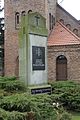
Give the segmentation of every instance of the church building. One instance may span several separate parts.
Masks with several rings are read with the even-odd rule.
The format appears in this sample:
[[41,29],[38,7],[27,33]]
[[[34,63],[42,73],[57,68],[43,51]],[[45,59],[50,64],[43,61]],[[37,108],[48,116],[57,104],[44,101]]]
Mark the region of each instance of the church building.
[[57,0],[5,0],[4,4],[5,12],[5,32],[4,55],[4,75],[7,76],[18,76],[19,68],[19,52],[18,54],[19,46],[19,36],[18,36],[20,25],[21,20],[21,16],[23,16],[30,13],[31,12],[39,12],[42,16],[46,18],[46,26],[48,30],[48,45],[47,43],[48,49],[48,79],[51,80],[75,80],[79,81],[80,79],[80,26],[78,20],[77,20],[59,5],[57,4]]

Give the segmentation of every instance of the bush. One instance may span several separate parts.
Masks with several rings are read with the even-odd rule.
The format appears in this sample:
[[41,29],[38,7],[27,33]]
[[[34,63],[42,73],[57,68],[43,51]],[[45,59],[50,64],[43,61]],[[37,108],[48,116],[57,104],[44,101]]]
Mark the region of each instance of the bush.
[[[33,115],[35,119],[36,120],[48,120],[52,119],[56,120],[57,119],[57,115],[55,110],[53,106],[50,104],[51,102],[50,98],[47,98],[50,96],[43,95],[45,96],[41,95],[36,96],[38,95],[34,96],[34,95],[18,94],[15,94],[17,95],[13,95],[11,96],[5,97],[2,99],[1,99],[0,103],[0,107],[6,111],[8,111],[12,113],[12,111],[17,111],[22,113],[25,112],[28,114],[28,118],[32,117],[30,116]],[[33,114],[31,113],[35,113]]]
[[[0,89],[1,87],[0,92],[0,120],[2,119],[3,120],[57,120],[58,118],[58,115],[60,116],[62,116],[64,113],[64,109],[62,109],[62,106],[56,107],[58,106],[53,106],[53,103],[54,101],[57,102],[56,100],[58,97],[58,100],[62,99],[62,97],[61,99],[62,95],[61,91],[60,94],[57,94],[57,91],[55,95],[54,94],[50,95],[42,94],[44,95],[31,95],[26,92],[26,88],[24,84],[21,82],[17,80],[13,77],[14,78],[8,78],[4,77],[6,78],[1,77],[0,80]],[[68,119],[68,114],[66,115]],[[56,86],[55,89],[56,91]],[[57,116],[57,112],[58,114]],[[65,118],[63,119],[65,120]]]
[[6,111],[2,109],[0,109],[0,120],[29,120],[27,119],[28,117],[26,113],[14,112],[16,111],[10,112]]
[[5,77],[0,77],[0,89],[3,89],[7,92],[12,92],[17,91],[15,92],[22,91],[26,91],[26,87],[25,87],[24,83],[18,80],[17,81],[15,77],[9,77],[11,78]]
[[53,90],[53,95],[51,96],[54,101],[57,101],[61,104],[66,108],[70,110],[79,111],[80,111],[80,83],[78,83],[71,81],[58,81],[60,82],[51,83]]
[[0,75],[0,82],[3,81],[12,81],[18,79],[15,77],[1,77]]
[[11,111],[16,111],[25,112],[29,112],[33,109],[35,109],[35,105],[37,108],[37,105],[40,109],[43,105],[50,104],[51,103],[51,99],[47,97],[50,97],[46,95],[42,96],[44,95],[37,95],[39,96],[35,95],[37,96],[31,95],[26,94],[28,93],[24,93],[22,94],[17,94],[5,97],[2,99],[1,99],[0,103],[0,107],[6,110]]
[[80,109],[80,93],[64,93],[60,98],[60,100],[63,104],[63,106],[70,110],[78,111],[79,113]]
[[60,120],[71,120],[72,116],[71,118],[71,115],[66,112],[64,112],[61,116]]
[[61,116],[64,112],[65,111],[60,108],[55,107],[53,106],[51,96],[47,95],[29,95],[25,93],[23,94],[18,94],[10,96],[5,97],[2,99],[1,99],[0,103],[0,107],[6,111],[8,111],[12,113],[14,112],[12,111],[16,111],[22,113],[26,112],[28,116],[28,120],[31,119],[31,116],[34,116],[34,120],[57,120],[58,118],[57,113],[58,111]]
[[[72,81],[59,81],[51,83],[50,83],[52,87],[52,92],[54,93],[61,94],[59,93],[70,92],[74,92],[76,90],[80,91],[80,85],[79,83]],[[78,87],[79,89],[77,89]]]

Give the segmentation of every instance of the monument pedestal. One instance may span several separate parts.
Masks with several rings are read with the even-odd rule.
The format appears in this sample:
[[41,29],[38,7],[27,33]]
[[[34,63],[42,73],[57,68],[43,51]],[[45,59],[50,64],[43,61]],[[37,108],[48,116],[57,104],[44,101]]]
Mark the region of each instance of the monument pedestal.
[[47,94],[45,93],[50,94],[52,93],[51,85],[40,85],[38,86],[34,86],[28,87],[30,93],[33,94]]

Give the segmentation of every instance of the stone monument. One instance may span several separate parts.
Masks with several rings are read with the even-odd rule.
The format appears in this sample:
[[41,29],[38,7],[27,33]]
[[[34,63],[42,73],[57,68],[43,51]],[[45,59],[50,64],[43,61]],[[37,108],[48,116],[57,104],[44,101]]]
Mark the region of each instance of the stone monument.
[[43,93],[49,93],[51,92],[51,88],[47,83],[47,38],[48,32],[46,28],[46,22],[45,18],[38,13],[37,12],[35,13],[29,13],[29,14],[22,17],[21,24],[20,36],[19,45],[19,76],[20,80],[24,81],[27,86],[31,91],[32,94]]

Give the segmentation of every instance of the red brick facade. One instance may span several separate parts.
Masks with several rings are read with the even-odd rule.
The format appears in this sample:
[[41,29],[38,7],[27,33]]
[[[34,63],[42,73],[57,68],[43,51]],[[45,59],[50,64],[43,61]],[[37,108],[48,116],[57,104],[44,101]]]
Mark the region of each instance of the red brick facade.
[[[75,80],[80,81],[80,42],[79,44],[80,40],[78,36],[80,36],[80,27],[77,20],[74,18],[63,9],[59,6],[57,6],[57,12],[56,9],[56,1],[58,0],[5,0],[5,43],[4,47],[5,55],[5,61],[4,65],[5,71],[5,76],[18,76],[18,71],[19,63],[18,59],[19,53],[18,55],[19,43],[19,38],[18,34],[19,30],[15,28],[16,21],[15,20],[15,13],[19,13],[20,21],[21,19],[21,15],[25,10],[25,14],[27,14],[29,10],[34,12],[38,12],[43,16],[46,18],[46,25],[48,29],[49,33],[50,32],[49,28],[49,24],[50,22],[49,17],[52,16],[58,21],[60,21],[65,25],[61,25],[64,27],[58,27],[61,29],[57,29],[56,27],[57,35],[55,32],[55,26],[54,28],[52,32],[53,32],[53,36],[49,36],[51,40],[52,41],[48,42],[48,79],[51,80],[56,80],[56,60],[58,56],[62,55],[66,57],[67,61],[67,79],[70,80]],[[78,30],[78,34],[76,37],[76,28]],[[75,34],[71,32],[71,31],[75,32]],[[18,25],[17,27],[19,27]],[[69,32],[68,30],[69,28]],[[65,30],[65,34],[64,32]],[[49,35],[51,35],[50,33]],[[71,33],[71,37],[70,35]]]
[[49,13],[51,13],[55,18],[56,10],[56,0],[51,1],[53,0],[46,1],[48,0],[5,0],[5,48],[4,46],[5,52],[5,71],[4,71],[6,76],[15,76],[16,70],[16,65],[18,54],[18,43],[19,45],[18,40],[19,40],[18,33],[19,32],[16,28],[15,30],[15,13],[18,12],[21,18],[21,14],[24,10],[26,14],[27,14],[29,10],[32,10],[34,12],[38,12],[44,16],[46,18],[47,22],[47,28],[49,28]]
[[[55,81],[56,80],[71,80],[80,81],[80,38],[78,37],[64,25],[59,22],[57,22],[55,26],[53,31],[52,31],[50,36],[48,40],[48,79],[51,80]],[[66,61],[65,63],[65,59],[66,57]]]
[[54,81],[58,79],[55,78],[57,78],[56,73],[57,75],[56,64],[56,60],[58,56],[63,55],[66,57],[67,61],[67,80],[69,80],[80,81],[80,45],[69,45],[65,46],[56,46],[48,47],[48,80]]

